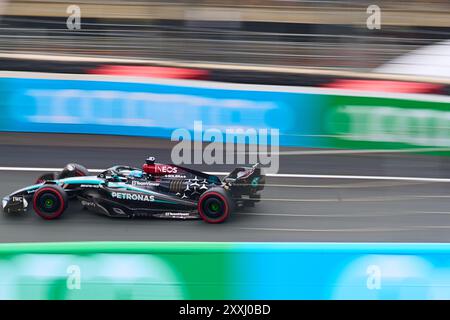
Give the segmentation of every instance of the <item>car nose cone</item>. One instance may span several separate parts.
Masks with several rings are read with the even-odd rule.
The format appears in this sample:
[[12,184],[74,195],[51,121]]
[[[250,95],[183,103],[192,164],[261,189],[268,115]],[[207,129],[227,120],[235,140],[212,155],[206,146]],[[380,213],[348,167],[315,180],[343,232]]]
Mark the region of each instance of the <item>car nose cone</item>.
[[4,210],[9,201],[9,197],[4,197],[2,200],[2,207]]

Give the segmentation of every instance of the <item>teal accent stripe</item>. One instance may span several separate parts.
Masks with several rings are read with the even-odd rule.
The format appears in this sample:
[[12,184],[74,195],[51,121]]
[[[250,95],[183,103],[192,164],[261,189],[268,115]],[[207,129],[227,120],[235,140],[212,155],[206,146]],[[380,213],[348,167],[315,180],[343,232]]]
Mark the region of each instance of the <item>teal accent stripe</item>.
[[109,182],[108,187],[119,188],[126,188],[124,189],[131,191],[135,191],[150,194],[155,195],[159,193],[150,190],[138,188],[125,183],[110,183]]
[[58,180],[56,180],[60,183],[69,184],[86,184],[99,185],[104,181],[100,179],[95,177],[96,178],[92,178],[86,177],[84,179],[76,178],[69,178]]
[[220,251],[228,251],[234,244],[223,242],[224,243],[208,242],[140,242],[132,241],[104,242],[101,241],[97,242],[64,242],[30,243],[0,243],[0,254],[41,253],[93,253],[97,252],[106,253],[133,253],[180,252],[188,250],[211,252]]
[[159,194],[158,193],[150,190],[144,189],[143,189],[129,185],[126,185],[127,190],[141,192],[150,194],[155,195]]
[[152,202],[166,203],[171,204],[177,204],[177,202],[170,201],[166,200],[162,200],[156,199]]

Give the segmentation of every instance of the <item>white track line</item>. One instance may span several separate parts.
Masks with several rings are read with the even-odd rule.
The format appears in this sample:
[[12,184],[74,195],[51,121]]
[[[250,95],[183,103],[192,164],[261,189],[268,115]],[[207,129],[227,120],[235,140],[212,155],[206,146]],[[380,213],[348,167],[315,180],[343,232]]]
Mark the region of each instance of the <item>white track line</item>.
[[[0,171],[14,171],[33,172],[50,172],[59,171],[63,169],[61,168],[35,167],[12,167],[2,166],[1,168],[0,166]],[[104,169],[88,169],[90,172],[95,173],[99,173],[104,171]]]
[[280,228],[276,228],[242,227],[241,230],[265,231],[286,232],[346,232],[346,233],[350,232],[354,232],[358,233],[363,232],[389,232],[404,231],[408,231],[420,229],[420,227],[410,227],[388,228],[371,228],[339,229],[300,229]]
[[[311,174],[273,174],[269,173],[265,175],[269,177],[284,178],[302,178],[325,179],[338,179],[361,180],[385,180],[408,181],[431,182],[439,182],[448,183],[450,182],[450,178],[438,178],[416,177],[381,176],[352,175],[333,175]],[[44,172],[48,171],[51,172],[63,170],[60,168],[31,167],[19,167],[1,166],[0,171],[11,171],[34,172]],[[207,174],[218,175],[227,175],[229,172],[206,172]],[[93,173],[99,173],[104,171],[106,169],[87,169]]]
[[386,180],[407,181],[411,181],[434,182],[443,182],[447,183],[450,182],[450,178],[439,178],[417,177],[409,177],[387,176],[376,176],[354,175],[330,175],[308,174],[265,174],[269,177],[290,178],[308,178],[331,179],[346,179],[369,180]]
[[318,199],[320,198],[314,199],[298,199],[278,198],[261,198],[260,201],[266,201],[285,202],[340,202],[345,201],[345,200],[337,198],[330,198]]
[[[450,178],[439,178],[417,177],[409,177],[387,176],[377,176],[355,175],[333,175],[311,174],[273,174],[269,173],[265,175],[269,177],[284,178],[303,178],[326,179],[339,179],[362,180],[388,180],[405,181],[428,182],[443,182],[448,183],[450,182]],[[229,174],[225,172],[205,172],[213,175],[224,175]]]
[[426,198],[450,198],[450,195],[425,195],[421,196],[417,196],[417,197]]
[[285,217],[300,217],[329,218],[338,218],[355,217],[355,215],[347,214],[348,215],[340,214],[335,214],[337,215],[331,214],[321,214],[317,215],[311,214],[298,214],[278,213],[267,213],[247,212],[236,212],[233,214],[237,215],[258,216],[264,216]]
[[422,182],[413,183],[409,182],[392,182],[388,183],[374,182],[367,182],[349,183],[329,185],[327,184],[320,185],[306,184],[274,184],[265,182],[265,188],[275,187],[273,188],[305,188],[312,189],[310,188],[329,189],[350,189],[371,188],[392,187],[418,185],[424,184]]
[[303,217],[320,218],[354,218],[381,217],[404,216],[426,214],[419,212],[406,212],[384,213],[379,213],[357,214],[306,214],[284,213],[277,213],[243,212],[236,212],[235,215],[254,216],[261,216],[284,217],[298,217],[305,218]]
[[412,226],[388,228],[355,228],[333,229],[323,229],[287,228],[278,228],[256,227],[242,227],[237,229],[245,230],[260,231],[291,232],[342,232],[349,233],[372,232],[388,232],[411,231],[417,231],[429,229],[443,229],[445,230],[450,229],[450,226],[438,226],[432,225],[428,226],[424,225],[420,225],[418,226]]
[[[308,150],[295,150],[287,151],[271,152],[270,155],[286,155],[284,156],[293,155],[351,155],[368,154],[391,153],[415,153],[424,152],[422,153],[431,152],[446,152],[450,151],[450,148],[445,147],[427,148],[416,148],[394,149],[364,149],[352,150],[342,149]],[[259,155],[259,152],[237,152],[237,154]],[[306,136],[304,135],[297,135],[300,136]],[[337,136],[330,136],[333,137],[339,137]]]
[[446,215],[450,215],[450,212],[440,211],[418,211],[415,213],[420,214],[431,214]]
[[311,199],[300,199],[278,198],[261,198],[260,201],[283,202],[375,202],[398,201],[417,200],[421,200],[429,198],[441,198],[446,199],[450,198],[450,196],[446,195],[438,195],[434,196],[422,195],[402,195],[398,196],[384,196],[376,197],[354,198],[325,198],[319,199],[321,198]]

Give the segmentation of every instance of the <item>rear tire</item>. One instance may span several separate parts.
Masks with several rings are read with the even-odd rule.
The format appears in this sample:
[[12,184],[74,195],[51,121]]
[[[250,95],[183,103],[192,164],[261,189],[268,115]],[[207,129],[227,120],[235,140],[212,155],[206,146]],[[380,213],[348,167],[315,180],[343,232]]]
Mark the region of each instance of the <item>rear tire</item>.
[[234,206],[231,198],[228,194],[223,188],[216,187],[210,189],[203,193],[199,199],[198,204],[198,212],[200,216],[205,222],[210,223],[221,223],[225,221],[230,215],[232,211]]
[[71,164],[67,164],[64,168],[59,174],[57,178],[59,179],[63,179],[73,177],[89,176],[89,172],[84,166],[74,163],[69,163]]
[[37,215],[46,220],[51,220],[59,218],[63,213],[67,207],[68,203],[68,198],[67,194],[63,188],[57,185],[44,185],[38,189],[35,193],[33,197],[33,208]]

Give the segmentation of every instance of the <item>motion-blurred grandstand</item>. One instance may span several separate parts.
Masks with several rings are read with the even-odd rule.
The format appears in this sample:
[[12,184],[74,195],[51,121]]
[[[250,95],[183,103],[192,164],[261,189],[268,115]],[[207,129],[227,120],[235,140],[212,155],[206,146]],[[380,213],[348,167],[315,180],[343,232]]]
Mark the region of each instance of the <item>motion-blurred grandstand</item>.
[[[76,73],[101,72],[164,76],[168,72],[179,75],[171,69],[118,69],[117,65],[128,66],[178,67],[177,71],[196,69],[197,73],[180,76],[225,81],[297,85],[316,85],[362,87],[373,85],[341,81],[357,79],[427,83],[432,85],[414,87],[414,91],[447,93],[450,80],[450,43],[450,2],[446,0],[402,0],[398,1],[376,0],[328,0],[207,0],[203,1],[103,0],[58,1],[12,0],[3,2],[0,35],[0,61],[2,70],[21,70]],[[67,7],[74,4],[81,8],[81,30],[67,30]],[[366,25],[369,4],[381,7],[381,29],[369,30]],[[378,86],[393,88],[389,82]],[[438,67],[429,67],[437,61]]]

